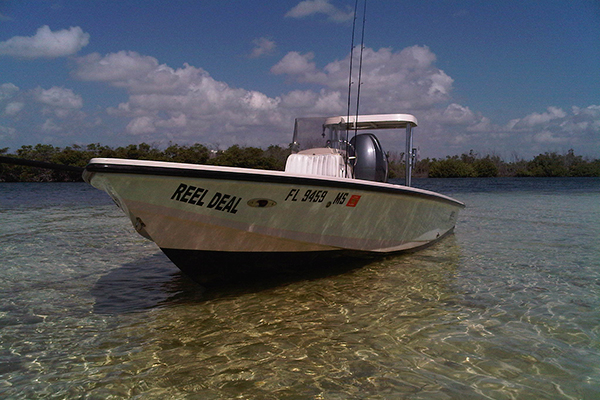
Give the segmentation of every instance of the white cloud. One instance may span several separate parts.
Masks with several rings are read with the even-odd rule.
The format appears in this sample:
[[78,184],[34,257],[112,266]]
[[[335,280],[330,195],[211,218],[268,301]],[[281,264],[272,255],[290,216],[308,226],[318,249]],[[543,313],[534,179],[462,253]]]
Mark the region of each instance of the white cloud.
[[[449,101],[452,88],[453,79],[435,66],[436,56],[425,46],[412,46],[396,52],[388,48],[383,48],[376,51],[370,48],[364,48],[363,55],[361,102],[371,112],[396,112],[400,110],[418,110]],[[290,52],[270,70],[275,74],[286,74],[298,82],[318,84],[345,94],[348,89],[348,67],[350,62],[349,55],[344,59],[329,63],[321,70],[317,69],[313,53],[301,54],[297,52]],[[355,70],[353,75],[354,91],[358,83],[358,71]],[[359,51],[354,51],[354,66],[359,65]]]
[[491,131],[492,127],[492,123],[490,119],[484,116],[480,116],[475,122],[475,123],[467,127],[467,131],[478,132],[487,132]]
[[[107,110],[110,116],[126,119],[125,132],[157,142],[165,138],[176,140],[197,140],[231,145],[247,132],[249,144],[287,144],[294,117],[307,116],[345,114],[347,105],[349,55],[344,59],[331,62],[321,69],[317,67],[314,54],[293,52],[287,54],[270,70],[275,74],[285,75],[291,80],[312,85],[311,90],[294,90],[276,97],[270,97],[261,92],[235,88],[216,80],[205,70],[185,64],[180,68],[172,68],[151,57],[123,51],[102,56],[96,53],[75,59],[76,69],[72,72],[73,76],[83,80],[103,82],[127,90],[129,97],[127,101]],[[363,53],[363,82],[361,104],[361,112],[414,112],[445,104],[450,98],[453,80],[434,65],[437,57],[426,47],[414,46],[400,51],[385,48],[378,50],[366,48]],[[446,111],[446,122],[453,120],[453,125],[474,126],[483,121],[466,107],[454,105]]]
[[[122,51],[106,55],[92,54],[75,59],[72,75],[78,79],[100,82],[123,89],[128,95],[127,100],[106,110],[114,131],[131,135],[129,139],[121,139],[124,143],[142,141],[167,144],[170,140],[180,143],[201,142],[205,144],[267,146],[271,144],[286,145],[290,139],[294,117],[338,115],[346,113],[347,101],[349,55],[319,67],[315,53],[290,52],[272,67],[271,72],[298,83],[288,92],[273,97],[258,91],[236,88],[215,79],[204,69],[185,64],[178,69],[159,63],[157,59],[134,52]],[[413,46],[401,50],[364,48],[360,113],[414,113],[420,122],[414,139],[424,157],[457,154],[474,149],[481,154],[490,151],[505,154],[517,150],[527,158],[546,151],[562,151],[562,147],[580,149],[590,148],[600,138],[600,105],[567,110],[557,107],[550,107],[542,112],[530,113],[507,124],[496,124],[473,108],[452,99],[453,79],[436,66],[436,55],[426,46]],[[83,98],[68,89],[58,87],[22,92],[13,84],[0,85],[0,91],[6,98],[0,109],[8,117],[9,109],[17,113],[18,105],[8,107],[8,103],[23,103],[23,108],[18,113],[19,119],[24,120],[32,114],[33,99],[41,111],[43,131],[67,136],[81,126]],[[402,147],[400,137],[393,136],[390,142]]]
[[131,81],[139,81],[144,79],[150,74],[158,70],[159,66],[155,58],[147,56],[143,56],[135,52],[120,51],[103,56],[97,53],[93,53],[76,59],[77,67],[73,74],[77,78],[82,80],[91,81],[108,82],[114,86],[123,87],[130,86]]
[[[33,100],[42,105],[42,115],[48,115],[52,114],[60,119],[79,120],[81,119],[86,115],[79,110],[83,107],[83,100],[81,96],[76,94],[70,89],[59,87],[53,87],[46,90],[39,87],[32,91]],[[54,122],[49,120],[47,123]]]
[[0,55],[12,56],[12,57],[28,59],[43,58],[54,58],[66,56],[74,54],[89,43],[89,34],[85,33],[81,28],[77,27],[52,32],[49,27],[46,25],[39,28],[35,35],[31,37],[17,36],[0,43]]
[[[187,64],[180,68],[172,68],[158,62],[155,58],[132,52],[121,51],[103,56],[95,53],[75,60],[76,69],[71,73],[79,79],[102,82],[126,89],[129,96],[127,101],[107,110],[110,116],[126,119],[125,132],[156,142],[168,138],[172,140],[194,140],[231,145],[247,132],[249,144],[287,144],[294,117],[346,114],[349,55],[344,59],[331,62],[321,69],[317,67],[314,54],[293,52],[287,54],[270,70],[275,74],[285,75],[291,80],[312,85],[311,90],[294,90],[276,97],[270,97],[260,92],[234,88],[211,77],[207,71]],[[426,47],[414,46],[398,51],[386,48],[375,50],[366,47],[363,54],[361,113],[414,112],[447,105],[451,93],[453,80],[434,65],[437,57]],[[448,108],[445,116],[437,112],[438,117],[459,126],[472,127],[482,123],[482,119],[466,107],[455,104]]]
[[299,110],[309,108],[315,104],[319,96],[316,92],[308,90],[304,91],[299,90],[295,90],[281,96],[282,106],[286,108]]
[[293,51],[285,55],[284,58],[271,68],[271,72],[277,75],[290,75],[296,78],[297,81],[302,82],[324,83],[328,77],[323,73],[317,70],[316,63],[312,62],[314,58],[314,53],[310,52],[305,54]]
[[19,93],[19,88],[15,85],[11,83],[5,83],[1,85],[0,86],[0,101],[13,97],[18,91]]
[[163,128],[182,128],[186,127],[188,123],[186,115],[183,113],[173,113],[171,118],[167,120],[157,121],[156,126]]
[[252,51],[250,55],[251,58],[256,58],[271,54],[273,53],[276,47],[276,43],[273,41],[264,37],[256,39],[252,42],[255,46]]
[[59,125],[52,119],[47,119],[43,124],[41,127],[42,132],[47,133],[57,133],[63,131],[63,128]]
[[327,16],[329,20],[336,22],[344,22],[352,19],[355,13],[350,9],[342,10],[331,4],[329,0],[306,0],[301,2],[285,14],[286,17],[298,18],[302,18],[318,14],[323,14]]
[[534,141],[543,144],[551,144],[564,143],[568,142],[568,138],[559,136],[555,133],[545,130],[534,134],[533,139]]
[[533,113],[526,116],[520,119],[512,120],[510,123],[514,129],[524,128],[529,128],[546,124],[553,120],[561,119],[566,117],[567,115],[562,109],[555,107],[548,107],[547,112],[543,113]]
[[343,97],[343,93],[336,91],[328,91],[322,90],[319,94],[317,101],[314,107],[321,115],[326,115],[339,114],[341,110],[343,110],[347,103],[347,99]]
[[[93,124],[87,121],[87,114],[82,111],[83,103],[83,98],[69,89],[55,86],[48,89],[38,87],[28,90],[21,90],[12,84],[0,85],[0,125],[4,125],[7,140],[17,140],[18,136],[27,137],[26,143],[36,140],[40,142],[49,143],[48,140],[53,140],[58,138],[57,134],[62,138],[80,135],[88,130]],[[22,143],[10,143],[6,145],[21,145]]]
[[576,143],[587,138],[591,139],[596,138],[596,147],[600,149],[600,129],[600,106],[594,105],[585,108],[573,107],[570,113],[556,107],[548,107],[547,112],[543,113],[531,113],[522,118],[510,121],[506,128],[521,135],[531,135],[534,141],[539,142],[557,143],[570,141]]
[[[102,56],[94,54],[76,59],[76,69],[72,74],[80,79],[105,82],[113,86],[125,88],[129,94],[128,101],[108,110],[110,115],[129,119],[125,130],[130,134],[141,135],[145,138],[155,134],[153,141],[169,138],[184,140],[194,136],[196,140],[205,140],[227,144],[234,144],[231,132],[242,132],[256,126],[266,126],[267,134],[281,130],[282,118],[278,111],[279,98],[272,98],[260,92],[235,88],[214,79],[205,70],[185,64],[182,68],[175,69],[163,64],[159,64],[155,58],[141,55],[134,52],[120,52]],[[280,139],[276,143],[286,143]],[[291,126],[291,121],[284,121]]]
[[449,144],[446,148],[440,148],[447,154],[457,154],[473,149],[482,152],[491,152],[509,154],[516,154],[528,158],[548,151],[565,152],[570,149],[575,149],[576,153],[596,157],[600,154],[600,106],[592,105],[585,108],[573,107],[570,112],[557,107],[548,107],[545,113],[532,113],[511,121],[504,126],[492,124],[490,120],[478,113],[470,112],[465,107],[452,104],[438,116],[435,112],[425,115],[423,129],[434,133],[435,141],[431,141],[431,145],[434,149],[440,142]]
[[[584,132],[589,131],[600,134],[600,105],[592,105],[586,108],[573,107],[572,110],[573,116],[569,121],[565,121],[560,125],[565,129],[570,129],[576,132]],[[597,146],[600,146],[599,142]]]
[[1,140],[6,143],[6,141],[10,140],[14,140],[17,136],[17,131],[18,130],[13,127],[6,126],[0,125],[0,140]]
[[4,113],[7,115],[10,116],[15,116],[21,112],[25,106],[26,105],[22,102],[11,102],[6,105]]
[[70,89],[59,87],[55,87],[45,90],[39,87],[34,91],[35,99],[42,104],[55,108],[66,109],[80,109],[83,105],[83,100],[81,96],[76,94]]
[[476,120],[475,114],[471,111],[469,107],[463,106],[455,103],[451,103],[442,113],[439,122],[442,122],[446,124],[455,124],[468,125],[473,124]]
[[155,133],[156,129],[154,125],[154,119],[149,116],[142,116],[133,119],[127,126],[126,129],[129,133],[136,135],[146,134],[151,133]]

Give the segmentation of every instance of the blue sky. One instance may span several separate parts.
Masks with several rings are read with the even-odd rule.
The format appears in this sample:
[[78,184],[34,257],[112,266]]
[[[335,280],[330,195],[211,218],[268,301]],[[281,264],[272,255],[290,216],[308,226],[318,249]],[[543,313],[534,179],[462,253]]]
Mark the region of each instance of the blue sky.
[[[46,143],[58,146],[94,143],[116,146],[144,142],[160,145],[202,143],[214,148],[237,144],[263,147],[290,143],[294,117],[346,115],[348,69],[354,0],[284,0],[260,3],[255,0],[218,1],[154,0],[87,1],[81,0],[0,0],[0,148],[9,147],[11,152],[23,145]],[[600,2],[596,0],[553,1],[370,0],[367,5],[360,113],[413,113],[419,120],[415,138],[421,157],[441,157],[473,150],[481,154],[494,153],[509,161],[515,157],[528,158],[547,151],[565,152],[572,147],[578,155],[600,158]],[[399,135],[391,134],[383,144],[402,143]]]

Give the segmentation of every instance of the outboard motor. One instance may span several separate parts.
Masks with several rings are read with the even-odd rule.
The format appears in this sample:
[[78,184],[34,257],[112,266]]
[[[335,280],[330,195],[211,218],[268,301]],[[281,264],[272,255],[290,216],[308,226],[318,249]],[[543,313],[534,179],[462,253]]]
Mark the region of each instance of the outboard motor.
[[383,182],[387,182],[388,176],[388,161],[386,156],[382,149],[379,141],[375,135],[368,133],[355,135],[350,141],[350,157],[354,157],[354,174],[355,178],[359,179]]

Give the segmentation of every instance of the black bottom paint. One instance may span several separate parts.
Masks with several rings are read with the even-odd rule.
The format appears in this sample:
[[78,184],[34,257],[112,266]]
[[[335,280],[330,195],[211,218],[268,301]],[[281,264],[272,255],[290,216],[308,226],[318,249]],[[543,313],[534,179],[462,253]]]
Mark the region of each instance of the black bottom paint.
[[288,280],[311,279],[338,274],[362,267],[377,258],[364,256],[360,254],[349,256],[347,251],[313,252],[222,252],[172,249],[163,248],[161,249],[176,266],[192,279],[201,284],[228,282],[253,281],[268,279]]
[[434,244],[452,232],[452,230],[435,240],[417,248],[393,253],[354,252],[346,250],[317,252],[225,252],[160,248],[170,260],[183,272],[195,281],[202,284],[233,282],[244,282],[264,280],[278,280],[289,281],[305,279],[313,279],[340,274],[366,265],[376,260],[403,253],[416,251]]

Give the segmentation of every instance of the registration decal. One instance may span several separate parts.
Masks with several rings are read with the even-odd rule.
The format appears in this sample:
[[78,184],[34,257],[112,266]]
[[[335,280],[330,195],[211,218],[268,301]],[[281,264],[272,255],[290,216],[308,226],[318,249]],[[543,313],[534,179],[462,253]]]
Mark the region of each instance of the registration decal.
[[356,207],[357,204],[361,197],[360,195],[352,195],[346,204],[347,207]]

